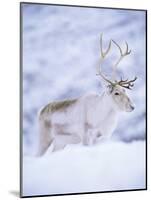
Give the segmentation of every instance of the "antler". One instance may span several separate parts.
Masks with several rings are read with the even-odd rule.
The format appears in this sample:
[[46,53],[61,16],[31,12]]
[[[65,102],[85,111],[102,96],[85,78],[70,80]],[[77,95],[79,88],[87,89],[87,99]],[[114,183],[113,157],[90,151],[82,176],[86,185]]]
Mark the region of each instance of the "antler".
[[[112,39],[111,39],[107,48],[106,51],[103,51],[103,42],[102,40],[103,34],[101,34],[100,41],[101,58],[100,66],[97,71],[98,71],[96,75],[98,75],[102,77],[103,79],[114,87],[117,85],[118,85],[125,88],[130,89],[134,86],[134,81],[136,81],[137,77],[133,78],[135,79],[130,80],[126,79],[128,80],[123,80],[117,81],[115,76],[116,74],[116,70],[118,65],[124,57],[130,54],[131,52],[132,51],[128,49],[128,45],[126,41],[125,44],[126,42],[126,48],[125,52],[123,52],[120,46]],[[109,80],[101,71],[101,67],[103,61],[109,52],[111,48],[111,44],[112,42],[117,46],[120,52],[120,57],[113,67],[113,71],[112,76],[113,81]]]
[[128,81],[128,79],[124,80],[121,79],[120,81],[116,82],[118,86],[119,84],[120,86],[131,90],[134,85],[134,83],[137,79],[137,77],[136,77],[133,79]]
[[116,78],[116,69],[118,65],[124,57],[130,54],[131,52],[131,50],[128,50],[128,46],[127,42],[125,42],[126,44],[126,48],[125,52],[123,52],[120,46],[113,40],[112,41],[118,48],[120,52],[120,57],[113,67],[113,73],[112,76],[114,81]]
[[103,61],[109,52],[111,47],[111,44],[112,40],[110,40],[109,44],[106,50],[106,51],[103,52],[103,41],[102,40],[103,34],[101,34],[100,39],[100,43],[101,57],[100,67],[98,67],[98,70],[96,71],[98,71],[96,75],[99,75],[100,76],[106,81],[112,85],[114,83],[111,81],[106,77],[105,78],[105,74],[104,76],[100,69]]

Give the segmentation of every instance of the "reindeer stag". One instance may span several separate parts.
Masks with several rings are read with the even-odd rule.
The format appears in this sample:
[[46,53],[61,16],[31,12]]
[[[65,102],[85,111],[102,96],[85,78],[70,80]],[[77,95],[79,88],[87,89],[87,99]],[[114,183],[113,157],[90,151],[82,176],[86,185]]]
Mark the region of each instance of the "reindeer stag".
[[[132,52],[128,49],[128,45],[126,42],[126,49],[124,53],[121,48],[115,41],[111,39],[107,48],[106,51],[103,51],[102,38],[102,34],[100,40],[101,54],[101,61],[100,65],[97,70],[97,74],[107,84],[106,90],[101,95],[95,94],[91,94],[85,95],[79,98],[50,103],[43,108],[41,110],[39,114],[39,126],[40,130],[39,135],[39,140],[38,155],[43,155],[48,148],[52,144],[54,149],[51,151],[56,151],[64,148],[68,144],[74,144],[82,142],[82,144],[87,145],[94,144],[104,138],[110,138],[117,125],[119,113],[122,111],[131,112],[134,108],[133,104],[127,95],[125,89],[132,89],[134,83],[137,78],[136,77],[132,80],[122,80],[118,81],[116,77],[116,70],[118,65],[122,59]],[[111,48],[113,43],[119,50],[120,54],[119,58],[113,67],[112,78],[108,79],[102,72],[102,64],[104,60],[108,54]]]

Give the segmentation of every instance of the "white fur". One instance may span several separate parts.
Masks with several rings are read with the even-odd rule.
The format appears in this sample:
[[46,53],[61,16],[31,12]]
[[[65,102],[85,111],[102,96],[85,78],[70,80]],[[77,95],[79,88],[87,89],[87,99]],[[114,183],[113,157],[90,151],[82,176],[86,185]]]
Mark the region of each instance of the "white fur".
[[[68,144],[73,144],[82,142],[85,145],[91,145],[95,143],[99,140],[105,138],[110,138],[117,125],[119,113],[121,110],[128,111],[132,111],[132,104],[130,100],[125,93],[122,88],[118,87],[113,88],[112,92],[109,92],[109,88],[101,95],[95,94],[91,94],[85,95],[79,98],[75,103],[64,109],[58,110],[54,112],[44,115],[40,119],[40,125],[41,123],[40,132],[39,151],[39,155],[43,154],[52,143],[53,145],[53,151],[55,151],[64,148]],[[45,119],[51,123],[51,127],[47,128],[44,124]],[[120,93],[119,97],[115,96],[115,91]]]

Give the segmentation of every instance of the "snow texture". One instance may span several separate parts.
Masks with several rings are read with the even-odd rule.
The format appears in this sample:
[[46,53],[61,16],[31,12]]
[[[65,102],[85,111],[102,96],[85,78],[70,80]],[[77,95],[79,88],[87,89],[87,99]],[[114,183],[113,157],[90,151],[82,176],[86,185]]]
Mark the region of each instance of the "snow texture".
[[145,146],[144,142],[134,142],[129,144],[121,142],[108,142],[101,145],[91,147],[73,146],[69,146],[62,151],[54,153],[50,155],[48,151],[45,156],[39,158],[27,157],[24,158],[23,169],[23,196],[36,195],[61,194],[66,193],[75,193],[88,192],[107,191],[122,190],[141,189],[145,188],[145,152]]
[[[23,19],[22,23],[23,45],[23,149],[24,153],[23,162],[23,189],[24,195],[51,194],[57,193],[103,191],[126,189],[145,188],[145,145],[146,127],[145,123],[146,113],[146,90],[145,81],[146,77],[145,42],[145,12],[141,11],[106,9],[100,9],[76,7],[57,6],[22,4],[22,15]],[[111,142],[89,147],[81,147],[80,145],[68,146],[65,150],[52,154],[48,152],[43,158],[36,158],[32,156],[35,147],[37,142],[38,134],[37,114],[41,107],[54,100],[58,100],[70,98],[78,97],[92,91],[99,93],[103,92],[103,88],[99,79],[96,75],[96,67],[98,66],[100,58],[100,47],[99,41],[101,32],[103,33],[104,49],[111,38],[119,43],[124,48],[124,42],[127,41],[132,52],[130,56],[126,57],[119,66],[118,72],[121,77],[131,79],[137,76],[138,78],[133,90],[128,92],[135,105],[135,110],[130,113],[123,113],[120,118],[119,123],[113,135]],[[111,75],[111,66],[115,63],[119,56],[119,52],[116,47],[112,47],[112,52],[103,66],[105,74]]]

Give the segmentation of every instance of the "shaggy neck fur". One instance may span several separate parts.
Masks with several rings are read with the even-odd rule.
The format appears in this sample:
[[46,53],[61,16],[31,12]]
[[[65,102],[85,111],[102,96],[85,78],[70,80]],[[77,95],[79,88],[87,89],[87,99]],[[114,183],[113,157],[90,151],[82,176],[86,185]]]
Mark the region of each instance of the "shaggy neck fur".
[[[100,97],[99,100],[97,108],[96,106],[96,111],[100,117],[100,120],[103,121],[111,123],[112,120],[116,120],[118,119],[118,115],[120,112],[119,108],[117,106],[114,102],[112,98],[108,93],[104,92]],[[102,114],[103,112],[103,116]]]

